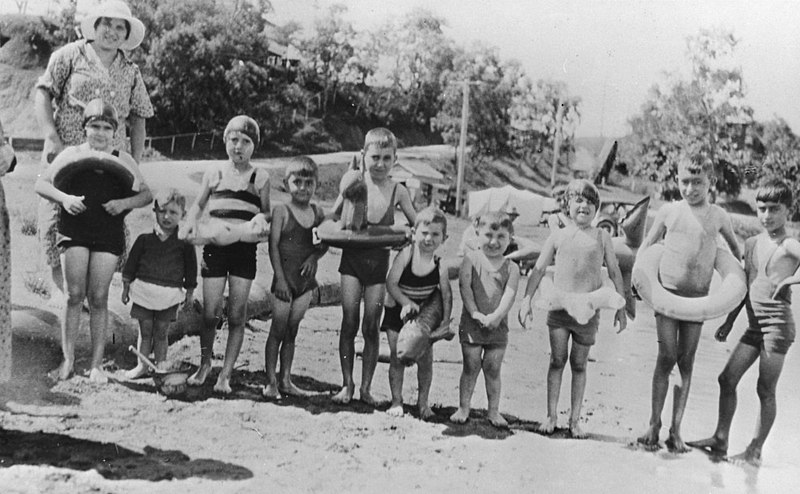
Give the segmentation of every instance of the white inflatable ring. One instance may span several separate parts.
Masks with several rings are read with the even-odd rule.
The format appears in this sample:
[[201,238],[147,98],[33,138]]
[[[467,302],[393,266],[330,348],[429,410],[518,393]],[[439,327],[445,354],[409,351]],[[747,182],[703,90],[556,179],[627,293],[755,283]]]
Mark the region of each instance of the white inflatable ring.
[[178,238],[196,245],[202,245],[211,244],[221,246],[229,245],[238,242],[257,243],[269,241],[269,229],[262,229],[254,220],[238,223],[233,223],[224,219],[208,216],[198,220],[191,232],[187,232],[188,222],[180,223],[178,234]]
[[722,279],[721,284],[706,296],[693,298],[683,297],[670,292],[661,285],[658,274],[660,261],[663,251],[663,245],[655,244],[640,252],[637,257],[632,270],[632,280],[633,286],[644,301],[656,312],[678,320],[700,322],[724,316],[737,307],[747,294],[747,287],[745,273],[737,260],[726,250],[718,247],[714,267]]
[[618,294],[605,268],[602,269],[602,283],[601,287],[591,292],[583,293],[571,293],[556,288],[553,283],[554,268],[550,266],[547,270],[531,300],[531,305],[539,309],[548,310],[564,310],[580,324],[587,324],[599,309],[612,309],[617,310],[625,306],[625,298]]

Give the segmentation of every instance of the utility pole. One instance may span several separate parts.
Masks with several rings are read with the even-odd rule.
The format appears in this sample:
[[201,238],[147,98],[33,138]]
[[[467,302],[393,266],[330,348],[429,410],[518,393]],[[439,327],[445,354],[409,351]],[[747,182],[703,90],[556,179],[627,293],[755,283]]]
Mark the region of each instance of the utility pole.
[[469,114],[469,81],[462,81],[463,90],[461,120],[457,173],[455,210],[457,218],[461,216],[463,183],[465,163],[465,154],[467,139],[467,130]]
[[563,119],[564,105],[561,100],[561,99],[557,100],[556,119],[556,125],[554,141],[553,158],[553,163],[551,173],[551,179],[550,183],[551,189],[555,187],[557,167],[558,165],[561,142],[561,128]]

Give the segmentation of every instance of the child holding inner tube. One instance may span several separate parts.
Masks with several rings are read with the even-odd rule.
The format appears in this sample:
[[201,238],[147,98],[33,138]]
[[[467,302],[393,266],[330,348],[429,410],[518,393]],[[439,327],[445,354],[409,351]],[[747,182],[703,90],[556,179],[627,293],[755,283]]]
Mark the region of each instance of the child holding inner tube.
[[[178,225],[185,215],[186,199],[177,189],[168,189],[158,194],[154,202],[155,226],[151,232],[141,234],[133,244],[122,272],[123,287],[121,298],[123,305],[132,300],[131,317],[139,321],[138,351],[148,357],[152,351],[156,365],[166,364],[168,348],[168,330],[170,323],[176,320],[179,306],[184,309],[191,307],[194,290],[197,285],[197,262],[195,246],[178,238]],[[136,379],[148,373],[149,367],[140,359],[135,367],[125,372],[127,379]]]
[[[659,276],[662,286],[676,295],[687,297],[702,297],[708,294],[713,273],[717,249],[717,238],[721,234],[735,257],[740,260],[741,254],[728,214],[721,208],[709,202],[709,192],[715,181],[713,164],[707,157],[697,155],[683,158],[678,163],[677,185],[683,200],[665,205],[660,208],[639,252],[663,239],[663,253],[659,266]],[[662,412],[669,387],[669,376],[677,362],[681,380],[674,387],[672,422],[666,444],[669,449],[680,453],[689,451],[679,432],[691,383],[694,360],[702,327],[702,322],[684,321],[656,312],[656,327],[658,338],[658,354],[652,382],[651,413],[648,430],[636,440],[648,449],[658,449]]]
[[[80,324],[83,301],[88,298],[90,313],[90,328],[92,343],[92,355],[89,377],[92,382],[105,383],[109,379],[101,368],[103,356],[108,315],[108,295],[110,283],[119,258],[125,251],[124,216],[131,209],[146,206],[153,198],[143,179],[136,163],[130,154],[113,148],[113,137],[119,123],[114,107],[100,99],[89,101],[84,110],[85,143],[67,148],[57,156],[35,184],[35,191],[41,196],[60,205],[58,224],[57,244],[60,248],[67,290],[67,305],[61,337],[63,361],[59,368],[51,372],[51,376],[60,380],[68,379],[73,373],[75,357],[75,341]],[[67,178],[68,166],[75,167],[94,159],[96,164],[78,169]],[[125,169],[134,178],[131,186],[120,178],[118,170]]]
[[[590,181],[579,179],[569,183],[564,193],[565,205],[568,209],[571,222],[563,228],[553,231],[547,240],[529,278],[521,308],[520,320],[524,320],[530,314],[530,300],[546,273],[548,266],[555,260],[553,279],[555,288],[571,293],[590,293],[602,287],[602,268],[604,263],[617,291],[624,299],[624,287],[621,273],[609,233],[603,229],[591,226],[600,202],[598,189]],[[551,354],[547,378],[547,417],[538,430],[543,433],[551,434],[557,426],[557,409],[564,367],[568,359],[572,373],[571,396],[571,410],[568,427],[570,435],[575,438],[586,438],[579,422],[587,377],[586,370],[590,348],[595,343],[599,320],[599,310],[584,324],[580,324],[565,310],[550,310],[547,317]],[[619,333],[627,327],[625,308],[616,311],[615,323],[619,325]],[[572,338],[571,352],[568,346]]]
[[[420,306],[438,290],[441,294],[443,309],[442,323],[439,328],[432,328],[431,339],[451,337],[455,334],[449,332],[450,317],[452,306],[452,296],[447,268],[435,253],[447,238],[447,219],[443,212],[433,208],[426,208],[417,215],[412,244],[401,251],[395,258],[389,271],[386,283],[388,294],[385,305],[385,312],[381,330],[386,331],[390,349],[389,381],[392,398],[387,414],[398,417],[404,415],[402,391],[405,366],[397,357],[398,339],[405,320],[412,318],[420,311]],[[428,397],[431,385],[433,368],[432,346],[417,360],[418,386],[418,398],[417,403],[420,420],[430,419],[434,414],[428,403]]]
[[[362,248],[352,247],[342,249],[340,266],[343,315],[339,340],[339,351],[343,382],[342,389],[332,397],[334,402],[344,404],[352,400],[355,389],[353,375],[355,352],[354,340],[359,328],[360,303],[363,297],[364,311],[361,327],[364,343],[362,358],[362,379],[360,387],[360,401],[373,406],[377,403],[370,393],[371,383],[378,362],[379,346],[379,328],[385,293],[385,283],[389,265],[389,250],[385,248]],[[397,139],[389,129],[375,128],[366,133],[361,165],[366,167],[365,180],[367,187],[367,215],[368,225],[393,226],[396,207],[399,205],[409,223],[414,225],[416,216],[408,190],[402,185],[392,181],[388,174],[396,161]],[[334,205],[334,214],[339,214],[343,205],[343,198],[340,193]]]
[[[235,363],[243,342],[249,292],[256,273],[256,255],[257,243],[239,241],[225,246],[206,244],[203,249],[201,271],[203,282],[203,328],[200,333],[201,353],[200,367],[186,382],[191,385],[198,386],[204,383],[211,371],[215,333],[222,314],[225,287],[227,282],[229,295],[227,301],[228,337],[223,365],[213,389],[218,393],[228,394],[232,391],[230,383]],[[200,216],[207,207],[209,215],[236,224],[251,221],[263,232],[267,231],[270,218],[269,175],[266,170],[254,167],[250,160],[260,141],[259,125],[250,116],[238,115],[229,121],[224,131],[223,137],[229,159],[225,162],[209,167],[204,174],[199,195],[187,214],[187,237],[193,237]]]
[[493,426],[507,429],[508,423],[499,411],[501,384],[500,372],[508,340],[508,315],[515,298],[520,275],[519,267],[503,256],[513,236],[513,225],[508,215],[499,211],[481,214],[477,222],[480,248],[465,254],[459,272],[459,284],[463,305],[459,328],[459,339],[461,344],[463,363],[459,386],[459,407],[449,420],[461,425],[468,420],[471,409],[471,400],[479,373],[483,371],[488,402],[488,419]]
[[758,360],[759,368],[757,391],[760,402],[760,413],[755,434],[745,451],[730,458],[732,462],[760,466],[762,448],[776,417],[776,388],[788,350],[795,338],[796,331],[791,308],[791,285],[800,283],[800,243],[786,233],[786,224],[793,201],[791,189],[782,180],[771,180],[758,189],[756,199],[758,217],[765,231],[745,241],[744,258],[748,287],[748,295],[740,306],[731,313],[715,334],[716,340],[725,341],[742,306],[746,306],[749,325],[718,379],[720,390],[717,427],[712,437],[686,444],[704,450],[711,454],[724,457],[727,453],[729,434],[737,403],[737,386],[746,371]]
[[[314,245],[311,231],[323,221],[324,215],[322,208],[311,202],[318,182],[318,166],[310,157],[300,156],[291,159],[286,167],[284,182],[291,197],[289,202],[277,206],[273,213],[269,242],[270,260],[274,273],[271,291],[273,296],[272,321],[265,347],[265,359],[267,383],[261,392],[266,399],[279,399],[281,395],[302,396],[307,394],[292,382],[291,369],[295,348],[295,341],[300,323],[309,307],[313,290],[317,287],[316,275],[319,258],[328,250],[323,246]],[[280,377],[275,373],[278,360],[280,360]]]

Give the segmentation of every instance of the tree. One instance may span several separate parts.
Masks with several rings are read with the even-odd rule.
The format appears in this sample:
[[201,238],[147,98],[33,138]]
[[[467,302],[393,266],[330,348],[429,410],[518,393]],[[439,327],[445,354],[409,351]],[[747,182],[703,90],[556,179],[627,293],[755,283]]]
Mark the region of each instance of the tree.
[[[754,146],[763,166],[752,166],[746,177],[751,184],[755,185],[758,181],[775,178],[788,182],[794,191],[800,190],[800,138],[794,134],[787,122],[779,117],[766,122],[758,123],[754,126],[754,135],[750,139],[757,139],[760,145]],[[795,220],[800,219],[800,194],[795,193],[792,211]]]
[[698,35],[687,38],[687,54],[691,67],[691,77],[685,81],[674,73],[664,86],[654,85],[639,114],[629,120],[632,130],[632,137],[625,149],[633,173],[661,184],[674,184],[677,163],[681,156],[688,154],[706,155],[715,165],[717,179],[716,190],[734,196],[740,192],[743,172],[750,164],[750,155],[742,146],[742,134],[752,122],[752,109],[746,104],[742,72],[733,55],[738,41],[729,32],[714,30],[701,30]]

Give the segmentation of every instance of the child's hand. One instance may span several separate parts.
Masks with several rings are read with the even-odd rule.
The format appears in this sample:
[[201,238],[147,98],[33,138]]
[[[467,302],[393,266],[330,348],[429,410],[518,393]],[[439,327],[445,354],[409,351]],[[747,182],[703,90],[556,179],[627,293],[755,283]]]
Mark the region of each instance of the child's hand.
[[413,302],[409,302],[408,304],[403,304],[400,315],[401,320],[405,320],[408,316],[419,313],[419,305]]
[[86,196],[76,196],[68,195],[62,202],[62,206],[68,213],[72,215],[76,215],[86,211],[86,207],[83,202]]
[[617,335],[618,334],[625,330],[627,326],[627,317],[626,312],[624,307],[616,311],[615,318],[615,325],[618,325]]
[[730,322],[726,321],[715,331],[715,339],[720,342],[725,342],[729,333],[730,333],[734,325]]
[[472,318],[476,321],[482,326],[484,327],[488,327],[488,317],[480,312],[476,311],[471,314]]
[[266,232],[269,228],[269,224],[266,217],[265,213],[258,213],[253,217],[251,221],[257,231],[262,232]]
[[117,216],[127,210],[125,209],[123,200],[112,200],[103,204],[103,207],[107,213],[113,216]]
[[518,320],[520,324],[523,328],[526,328],[526,322],[531,316],[532,309],[531,308],[531,296],[525,296],[521,301],[520,309],[518,315]]
[[194,298],[192,293],[187,293],[185,299],[182,305],[181,310],[187,310],[191,308],[193,304]]
[[785,279],[778,284],[775,289],[771,297],[773,300],[777,300],[786,299],[788,294],[789,287],[795,283],[788,280],[790,279]]
[[315,256],[311,256],[302,263],[300,267],[300,273],[302,277],[309,279],[314,278],[316,274],[318,265],[317,263],[317,259]]
[[129,284],[124,284],[121,296],[121,302],[126,305],[130,300],[129,293]]
[[291,302],[291,292],[289,286],[285,279],[276,279],[275,284],[275,296],[280,300],[287,302]]

